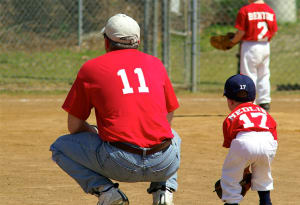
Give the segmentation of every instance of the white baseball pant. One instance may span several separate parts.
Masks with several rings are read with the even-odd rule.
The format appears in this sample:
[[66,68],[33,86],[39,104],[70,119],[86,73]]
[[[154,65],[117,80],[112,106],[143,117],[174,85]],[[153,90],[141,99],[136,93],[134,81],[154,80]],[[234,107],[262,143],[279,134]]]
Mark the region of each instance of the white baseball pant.
[[270,132],[252,132],[240,132],[232,142],[230,148],[223,165],[221,181],[222,193],[222,201],[229,203],[239,203],[242,199],[241,190],[242,188],[239,184],[243,177],[244,170],[247,166],[251,165],[252,176],[251,185],[251,190],[262,191],[273,190],[273,179],[271,175],[271,163],[276,154],[277,146],[277,142],[273,136]]
[[254,82],[256,86],[256,92],[257,96],[256,103],[258,104],[269,103],[271,102],[270,91],[271,91],[270,84],[270,71],[269,67],[270,61],[270,42],[247,41],[243,41],[241,47],[240,71],[240,73],[249,76]]

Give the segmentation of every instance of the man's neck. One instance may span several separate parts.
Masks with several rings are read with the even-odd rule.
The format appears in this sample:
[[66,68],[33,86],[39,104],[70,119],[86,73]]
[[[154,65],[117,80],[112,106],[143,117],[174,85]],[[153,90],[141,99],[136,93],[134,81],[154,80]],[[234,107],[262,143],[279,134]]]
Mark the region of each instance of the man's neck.
[[252,3],[259,4],[263,4],[265,2],[262,0],[258,0],[256,1],[252,1]]

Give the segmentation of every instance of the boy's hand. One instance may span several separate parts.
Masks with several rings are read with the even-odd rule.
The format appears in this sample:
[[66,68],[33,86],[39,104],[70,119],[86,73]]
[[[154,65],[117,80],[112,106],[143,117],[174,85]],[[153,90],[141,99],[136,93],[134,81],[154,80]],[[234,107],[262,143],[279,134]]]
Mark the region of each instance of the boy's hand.
[[[241,195],[244,197],[249,189],[250,189],[251,185],[251,180],[252,174],[251,172],[246,171],[246,168],[243,176],[243,178],[240,182],[240,184],[242,187]],[[222,198],[222,193],[221,180],[219,179],[215,184],[215,188],[214,193],[215,191],[217,195],[221,200]]]

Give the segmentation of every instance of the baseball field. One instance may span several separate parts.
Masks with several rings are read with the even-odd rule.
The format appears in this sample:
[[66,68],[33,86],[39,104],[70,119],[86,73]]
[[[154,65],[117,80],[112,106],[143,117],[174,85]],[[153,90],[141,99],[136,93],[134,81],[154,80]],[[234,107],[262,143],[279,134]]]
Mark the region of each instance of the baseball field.
[[[66,113],[60,108],[66,95],[37,95],[29,94],[15,95],[1,94],[0,99],[1,134],[0,139],[0,205],[64,205],[68,204],[77,205],[96,205],[97,199],[93,196],[84,194],[78,185],[52,162],[48,146],[59,136],[67,133],[66,124]],[[180,135],[182,139],[181,166],[179,170],[179,190],[174,196],[175,204],[182,205],[192,204],[207,205],[223,204],[213,192],[214,182],[220,178],[222,165],[227,152],[222,146],[222,134],[221,125],[228,111],[225,100],[221,94],[179,94],[178,98],[181,106],[175,114],[172,126]],[[278,123],[279,147],[272,168],[275,190],[271,192],[273,205],[295,205],[300,203],[300,174],[299,170],[300,164],[300,93],[283,93],[277,92],[272,95],[273,99],[271,113]],[[126,193],[130,200],[130,204],[137,205],[151,204],[152,200],[151,196],[146,193],[147,183],[120,183],[121,189]],[[241,203],[247,205],[258,205],[258,197],[256,192],[250,191]],[[94,115],[89,123],[94,123]]]

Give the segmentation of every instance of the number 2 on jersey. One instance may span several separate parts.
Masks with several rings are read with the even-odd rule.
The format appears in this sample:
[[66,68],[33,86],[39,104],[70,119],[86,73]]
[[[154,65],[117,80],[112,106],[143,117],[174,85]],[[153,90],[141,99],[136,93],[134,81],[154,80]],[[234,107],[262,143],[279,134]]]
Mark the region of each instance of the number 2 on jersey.
[[257,27],[257,28],[261,29],[259,28],[263,28],[260,33],[259,33],[257,37],[259,41],[260,40],[263,39],[264,35],[268,32],[268,26],[266,22],[258,22]]
[[[266,125],[267,119],[267,115],[263,113],[255,112],[251,113],[250,112],[251,118],[256,118],[261,117],[261,121],[260,122],[259,127],[267,129],[269,129]],[[254,123],[252,122],[251,121],[247,115],[245,114],[243,114],[238,118],[244,122],[243,127],[244,125],[244,128],[254,127]]]
[[[125,69],[120,69],[122,70],[118,70],[117,75],[120,76],[124,87],[122,90],[123,92],[123,94],[128,94],[133,93],[133,89],[130,85],[128,79]],[[134,73],[138,75],[137,76],[139,81],[140,86],[138,87],[138,91],[141,93],[147,93],[149,92],[149,88],[146,85],[145,80],[142,69],[140,68],[135,68]]]

